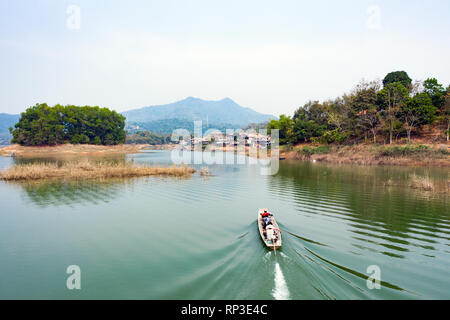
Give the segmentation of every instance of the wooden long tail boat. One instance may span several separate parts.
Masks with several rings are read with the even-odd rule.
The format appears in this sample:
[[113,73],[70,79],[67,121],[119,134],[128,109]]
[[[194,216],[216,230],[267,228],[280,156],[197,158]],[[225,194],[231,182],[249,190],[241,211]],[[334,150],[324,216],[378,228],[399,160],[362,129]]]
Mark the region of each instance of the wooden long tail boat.
[[272,239],[267,239],[264,234],[263,224],[262,220],[262,216],[261,214],[266,210],[270,212],[269,210],[265,209],[259,209],[258,212],[258,218],[257,220],[259,232],[262,239],[268,249],[272,250],[276,250],[280,249],[282,245],[282,241],[281,232],[277,223],[274,217],[271,217],[272,224],[275,230],[277,237],[275,241],[270,240]]

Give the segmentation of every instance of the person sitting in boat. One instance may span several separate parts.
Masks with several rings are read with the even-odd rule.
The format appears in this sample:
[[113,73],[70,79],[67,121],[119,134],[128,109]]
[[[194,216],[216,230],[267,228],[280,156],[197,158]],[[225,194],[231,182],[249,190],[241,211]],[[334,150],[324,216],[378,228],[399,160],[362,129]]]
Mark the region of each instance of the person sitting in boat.
[[270,223],[264,231],[265,238],[270,240],[267,236],[267,231],[265,230],[269,229],[273,231],[273,236],[276,238],[272,239],[272,240],[276,242],[277,240],[278,242],[278,238],[281,233],[281,230],[277,228],[270,222]]
[[272,223],[270,218],[266,216],[267,217],[263,217],[262,219],[263,225],[263,229],[266,229],[267,226]]
[[277,239],[277,232],[273,225],[268,225],[266,229],[266,238],[274,243]]
[[273,216],[272,214],[267,211],[267,209],[265,209],[264,212],[261,213],[261,215],[264,219],[264,217],[269,217]]

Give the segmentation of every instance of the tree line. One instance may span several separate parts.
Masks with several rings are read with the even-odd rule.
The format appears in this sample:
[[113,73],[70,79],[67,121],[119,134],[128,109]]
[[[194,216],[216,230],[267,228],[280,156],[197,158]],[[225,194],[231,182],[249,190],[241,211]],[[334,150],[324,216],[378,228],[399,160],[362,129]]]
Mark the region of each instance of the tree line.
[[113,145],[120,144],[125,142],[125,117],[107,108],[93,107],[90,106],[58,105],[51,107],[45,103],[41,103],[29,108],[21,114],[20,119],[10,131],[13,137],[10,143],[16,143],[27,146],[54,145],[66,143],[81,144]]
[[158,145],[167,144],[171,143],[171,135],[167,134],[162,135],[153,133],[149,131],[145,130],[143,131],[138,131],[134,133],[128,133],[126,139],[126,143],[129,144],[143,144]]
[[434,78],[430,78],[422,82],[418,81],[413,82],[405,71],[390,72],[382,81],[362,81],[349,93],[335,99],[322,102],[312,100],[296,110],[293,116],[281,115],[279,120],[272,120],[268,125],[268,130],[279,129],[281,144],[293,144],[302,142],[323,143],[342,143],[352,141],[370,140],[375,143],[383,141],[392,144],[394,140],[403,135],[410,141],[412,133],[419,133],[424,125],[435,124],[449,141],[450,117],[450,86],[446,88]]

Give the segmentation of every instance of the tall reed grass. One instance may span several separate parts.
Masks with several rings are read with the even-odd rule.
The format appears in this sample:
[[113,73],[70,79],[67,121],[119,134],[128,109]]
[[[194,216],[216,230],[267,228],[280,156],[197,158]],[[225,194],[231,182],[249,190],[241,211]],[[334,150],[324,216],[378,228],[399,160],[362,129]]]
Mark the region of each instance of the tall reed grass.
[[414,189],[419,189],[427,191],[432,191],[436,188],[433,182],[429,177],[425,176],[418,176],[415,174],[413,174],[410,179],[410,187]]
[[161,176],[184,177],[188,177],[195,173],[195,169],[188,167],[151,167],[147,165],[139,165],[127,162],[111,163],[113,162],[97,162],[86,160],[81,161],[65,162],[61,164],[44,162],[39,163],[19,164],[0,172],[0,180],[11,181],[25,181],[47,179],[85,179],[108,178],[118,178],[148,176]]

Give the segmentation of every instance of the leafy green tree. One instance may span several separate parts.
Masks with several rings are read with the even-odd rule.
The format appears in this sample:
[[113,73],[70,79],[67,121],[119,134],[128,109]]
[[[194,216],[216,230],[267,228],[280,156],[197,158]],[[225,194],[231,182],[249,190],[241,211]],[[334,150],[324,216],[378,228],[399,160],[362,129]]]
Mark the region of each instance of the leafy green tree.
[[347,98],[350,108],[350,121],[353,128],[354,134],[358,134],[358,128],[361,128],[364,134],[365,140],[367,139],[367,133],[369,132],[372,134],[374,143],[376,143],[376,136],[379,128],[382,122],[381,116],[377,109],[378,93],[380,90],[381,84],[377,81],[368,82],[364,81],[361,81]]
[[83,134],[76,134],[72,136],[71,141],[72,144],[86,144],[90,142],[89,137]]
[[303,141],[306,142],[310,141],[312,138],[321,136],[327,129],[328,121],[327,114],[328,112],[326,107],[322,104],[317,101],[312,102],[310,101],[302,107],[300,107],[295,111],[293,119],[294,121],[294,127],[293,129],[295,138],[297,142]]
[[317,124],[312,120],[307,120],[304,118],[299,119],[295,120],[294,127],[294,134],[297,141],[302,141],[307,142],[311,140],[311,138],[318,137],[322,136],[326,130],[326,126]]
[[442,86],[444,85],[438,83],[437,79],[433,78],[428,78],[430,79],[425,80],[423,84],[424,90],[431,98],[434,106],[439,109],[442,108],[445,102],[446,89]]
[[405,71],[395,71],[397,72],[392,72],[387,75],[386,76],[383,81],[383,86],[385,87],[389,84],[394,84],[392,83],[400,82],[403,86],[409,90],[411,89],[412,80]]
[[270,134],[272,129],[278,129],[279,131],[279,138],[280,144],[296,143],[295,142],[295,137],[293,129],[294,125],[294,121],[292,120],[290,116],[282,115],[280,115],[280,119],[278,120],[273,120],[269,122],[268,127],[268,133]]
[[45,104],[38,104],[26,110],[26,112],[22,113],[19,122],[15,125],[15,129],[10,128],[10,131],[13,136],[12,142],[31,146],[46,145],[56,145],[64,142],[65,138],[65,128],[62,121],[61,109],[58,107],[52,108]]
[[382,82],[383,88],[380,81],[360,82],[352,92],[336,99],[322,102],[316,101],[310,101],[296,110],[291,121],[289,117],[283,116],[277,121],[272,121],[268,126],[270,133],[270,128],[276,128],[280,130],[280,139],[282,143],[317,141],[327,143],[341,143],[349,139],[360,140],[363,134],[365,141],[370,134],[376,144],[377,138],[383,128],[386,132],[390,143],[401,134],[406,132],[408,139],[411,140],[411,133],[423,125],[435,123],[437,118],[440,127],[445,127],[445,132],[449,140],[450,118],[450,87],[445,90],[434,77],[423,81],[416,81],[413,85],[411,79],[405,71],[390,72]]
[[294,112],[293,119],[295,121],[299,119],[304,120],[309,120],[308,109],[306,105],[302,107],[300,107]]
[[326,112],[328,128],[331,129],[338,129],[343,130],[349,123],[349,105],[344,98],[337,98],[337,99],[324,102],[323,104],[327,110]]
[[149,145],[163,144],[170,143],[171,141],[171,137],[172,136],[168,135],[165,136],[152,133],[146,130],[142,131],[139,131],[133,134],[127,135],[126,143],[133,144],[133,143],[140,144],[151,144]]
[[401,82],[387,83],[384,88],[378,93],[378,102],[381,107],[381,111],[385,119],[388,124],[389,138],[389,143],[392,144],[393,140],[393,133],[395,128],[395,124],[398,120],[397,116],[406,102],[409,96],[409,92],[408,91]]
[[402,106],[401,115],[402,118],[405,123],[407,133],[408,141],[410,141],[411,133],[412,130],[419,125],[427,124],[432,123],[435,118],[437,108],[433,104],[432,99],[427,92],[419,93],[410,99]]
[[323,104],[321,104],[317,101],[313,102],[311,102],[307,103],[304,107],[307,111],[308,115],[308,119],[313,121],[320,126],[324,125],[325,126],[329,125],[328,124],[328,111],[327,107]]
[[337,143],[339,144],[343,142],[348,139],[349,135],[349,132],[344,131],[340,128],[339,127],[335,129],[327,131],[320,137],[320,141],[323,143]]
[[117,113],[106,108],[92,107],[87,106],[79,107],[70,105],[66,106],[57,105],[51,108],[47,104],[43,103],[27,109],[22,115],[14,129],[10,127],[10,131],[13,136],[12,143],[18,143],[22,145],[34,146],[39,145],[54,145],[64,143],[89,143],[109,145],[123,143],[125,140],[125,117]]

